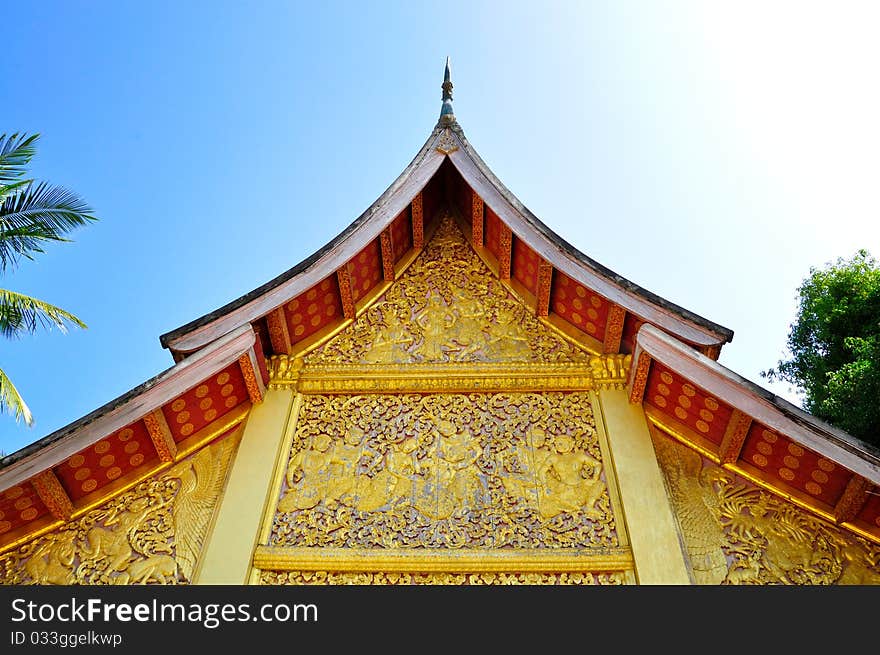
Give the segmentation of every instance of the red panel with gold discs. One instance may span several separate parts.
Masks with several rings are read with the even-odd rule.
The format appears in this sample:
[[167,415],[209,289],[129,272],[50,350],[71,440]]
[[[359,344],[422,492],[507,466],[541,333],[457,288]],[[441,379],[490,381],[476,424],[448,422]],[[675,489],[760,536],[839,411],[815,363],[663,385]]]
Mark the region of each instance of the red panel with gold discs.
[[534,295],[537,293],[537,278],[538,274],[539,258],[537,254],[521,240],[515,238],[513,242],[512,263],[512,276],[518,281],[529,291]]
[[30,483],[25,482],[0,493],[0,536],[21,527],[30,522],[49,514],[49,510],[39,497],[36,491]]
[[348,267],[352,289],[352,298],[356,302],[360,299],[383,278],[380,243],[377,239],[372,241],[348,263]]
[[338,291],[337,275],[334,273],[286,304],[284,309],[288,324],[288,332],[292,342],[300,341],[328,325],[342,319],[343,315],[342,303]]
[[500,241],[501,223],[500,219],[494,211],[486,204],[484,207],[484,245],[497,259],[500,247]]
[[605,298],[593,292],[560,271],[556,269],[551,294],[550,309],[580,330],[601,341],[604,337],[610,304]]
[[249,399],[242,373],[239,365],[236,361],[200,384],[163,406],[162,410],[175,441],[180,442]]
[[731,408],[703,390],[691,384],[656,360],[649,375],[644,398],[645,402],[693,430],[713,443],[720,446],[732,413]]
[[743,446],[740,457],[742,461],[762,471],[770,478],[776,478],[788,485],[832,507],[842,495],[852,473],[844,468],[791,441],[781,434],[757,422],[753,422]]
[[54,469],[56,475],[73,502],[125,475],[142,464],[154,462],[159,457],[143,422],[138,421],[123,428],[75,454]]
[[390,230],[393,252],[393,259],[396,264],[412,247],[412,227],[410,213],[410,206],[407,206],[394,220],[391,225]]

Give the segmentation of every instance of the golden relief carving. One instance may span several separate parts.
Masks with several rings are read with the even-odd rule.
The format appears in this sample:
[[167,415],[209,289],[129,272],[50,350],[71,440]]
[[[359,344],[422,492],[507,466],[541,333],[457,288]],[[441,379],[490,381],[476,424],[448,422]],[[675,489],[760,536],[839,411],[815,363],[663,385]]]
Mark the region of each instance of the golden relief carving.
[[457,573],[435,572],[414,573],[406,572],[345,572],[323,571],[261,571],[259,584],[266,585],[428,585],[619,585],[632,584],[626,572],[591,573],[587,572],[561,573],[540,572],[528,573]]
[[448,155],[458,150],[458,145],[450,130],[447,127],[443,132],[435,147],[436,150],[442,154]]
[[446,363],[453,362],[587,362],[589,354],[565,340],[543,325],[525,306],[510,295],[471,248],[450,216],[446,215],[422,253],[382,298],[336,337],[307,356],[306,364]]
[[192,577],[237,438],[228,438],[204,448],[159,476],[145,481],[98,508],[48,534],[39,537],[0,557],[0,584],[184,584],[192,582]]
[[617,547],[619,540],[588,393],[531,393],[333,396],[306,395],[294,437],[268,545],[290,547],[510,549]]
[[609,355],[590,357],[587,367],[582,363],[556,363],[552,364],[511,362],[495,363],[475,362],[461,368],[445,364],[400,364],[312,365],[303,370],[301,359],[281,355],[270,358],[268,365],[271,388],[295,387],[301,393],[427,392],[578,390],[610,388],[623,388],[628,374],[630,355]]
[[880,548],[825,521],[814,517],[785,501],[743,482],[732,473],[704,459],[694,451],[670,438],[655,433],[654,443],[688,552],[695,580],[699,584],[786,584],[809,585],[845,584],[880,584]]

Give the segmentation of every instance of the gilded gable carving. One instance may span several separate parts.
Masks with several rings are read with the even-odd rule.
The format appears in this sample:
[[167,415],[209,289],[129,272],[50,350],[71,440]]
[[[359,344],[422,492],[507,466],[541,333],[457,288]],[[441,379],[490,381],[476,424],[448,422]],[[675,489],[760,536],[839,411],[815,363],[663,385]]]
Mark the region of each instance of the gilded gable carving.
[[159,476],[144,481],[101,506],[47,534],[39,537],[0,557],[0,584],[187,584],[191,582],[215,506],[219,498],[231,456],[239,437],[228,437],[199,451]]
[[446,214],[422,253],[379,301],[368,309],[350,326],[326,344],[307,356],[306,364],[366,364],[521,361],[532,362],[586,362],[590,356],[538,321],[532,310],[513,297],[494,276],[471,248],[451,217]]
[[629,583],[626,572],[598,573],[583,572],[571,573],[447,573],[443,572],[407,573],[365,573],[322,571],[292,571],[288,572],[272,571],[263,571],[260,578],[260,584],[269,585],[329,585],[352,584],[387,585],[553,585],[623,585]]
[[698,453],[670,438],[654,433],[654,444],[686,546],[694,579],[699,584],[787,584],[791,585],[880,584],[880,548],[826,521],[816,518],[787,501],[780,499],[749,484],[730,472],[702,458]]
[[612,548],[620,545],[589,394],[552,392],[544,393],[506,393],[365,395],[361,396],[306,395],[295,432],[268,545],[286,547],[528,549],[567,548]]

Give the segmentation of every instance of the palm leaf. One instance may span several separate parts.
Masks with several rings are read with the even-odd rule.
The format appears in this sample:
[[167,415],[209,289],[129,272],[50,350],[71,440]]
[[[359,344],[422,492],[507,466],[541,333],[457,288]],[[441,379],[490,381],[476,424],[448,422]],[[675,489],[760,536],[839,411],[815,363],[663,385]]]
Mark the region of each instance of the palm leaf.
[[0,206],[0,272],[4,272],[8,266],[16,264],[21,255],[33,260],[32,253],[42,253],[41,243],[48,241],[68,241],[65,234],[96,219],[91,209],[79,196],[63,188],[41,182],[27,184],[16,193],[5,198]]
[[34,180],[24,179],[5,184],[0,184],[0,202],[1,202],[14,193],[18,193],[20,189],[32,183]]
[[33,417],[28,407],[19,392],[2,369],[0,369],[0,411],[13,414],[16,422],[23,419],[28,426],[33,425]]
[[86,324],[69,312],[50,304],[31,297],[4,289],[0,289],[0,334],[8,338],[13,338],[26,334],[34,333],[40,325],[50,330],[53,326],[66,333],[68,322],[80,328],[87,328]]
[[18,179],[25,174],[27,165],[35,153],[34,142],[39,138],[39,134],[29,135],[15,133],[10,135],[0,134],[0,183],[4,184]]

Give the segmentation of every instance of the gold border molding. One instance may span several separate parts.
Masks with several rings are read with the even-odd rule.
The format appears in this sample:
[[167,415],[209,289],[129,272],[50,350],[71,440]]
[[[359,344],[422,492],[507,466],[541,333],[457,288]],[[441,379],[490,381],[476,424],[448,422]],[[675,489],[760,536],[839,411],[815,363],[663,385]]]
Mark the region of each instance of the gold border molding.
[[629,571],[635,568],[630,548],[606,549],[553,549],[485,550],[452,549],[446,550],[408,549],[386,550],[312,547],[298,548],[286,548],[261,545],[256,548],[253,561],[254,567],[261,570],[286,571],[403,572],[417,573],[436,572],[462,573],[505,572],[586,572]]
[[270,388],[281,389],[293,387],[299,393],[377,393],[400,392],[474,392],[567,390],[574,391],[624,387],[629,372],[631,355],[610,354],[592,357],[586,363],[498,363],[468,362],[428,364],[412,363],[368,365],[310,365],[304,368],[302,359],[277,354],[269,359]]

